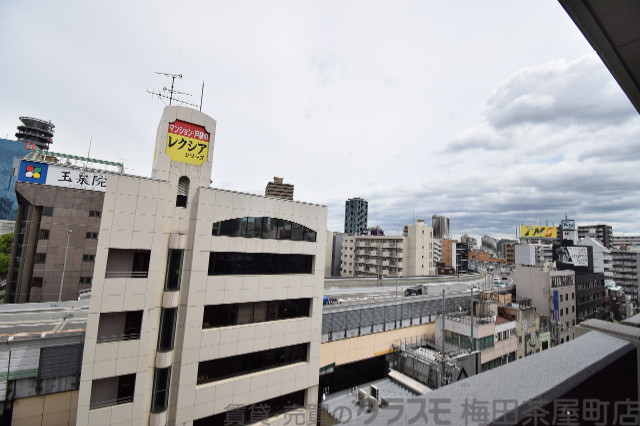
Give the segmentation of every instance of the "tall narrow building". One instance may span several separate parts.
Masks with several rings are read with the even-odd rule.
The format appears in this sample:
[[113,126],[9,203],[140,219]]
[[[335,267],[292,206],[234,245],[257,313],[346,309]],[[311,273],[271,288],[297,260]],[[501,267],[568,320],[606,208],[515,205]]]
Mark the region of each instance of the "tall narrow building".
[[320,346],[327,207],[210,188],[216,121],[199,111],[173,105],[165,108],[158,130],[151,178],[112,174],[108,176],[94,268],[94,276],[84,349],[77,417],[77,425],[117,424],[221,424],[250,421],[251,416],[260,415],[260,421],[278,424],[286,413],[308,414],[302,409],[318,402]]
[[348,199],[345,204],[345,225],[344,230],[345,234],[355,235],[359,235],[363,229],[367,228],[368,218],[368,203],[366,200],[359,198],[355,198],[351,199]]
[[279,177],[274,177],[273,182],[268,182],[265,191],[265,196],[275,198],[279,198],[289,200],[293,200],[294,186],[293,184],[285,184],[283,178]]
[[442,216],[436,215],[432,215],[432,222],[433,234],[435,239],[444,239],[449,238],[450,233],[449,224],[449,218]]

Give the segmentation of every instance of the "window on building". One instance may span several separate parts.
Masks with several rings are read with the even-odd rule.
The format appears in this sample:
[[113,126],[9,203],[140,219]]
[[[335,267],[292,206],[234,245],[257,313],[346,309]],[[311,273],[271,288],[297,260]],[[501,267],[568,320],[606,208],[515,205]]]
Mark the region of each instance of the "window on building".
[[84,256],[83,254],[83,261],[90,262],[94,262],[95,260],[95,255],[89,255],[85,254]]
[[161,313],[160,326],[157,350],[163,352],[173,350],[174,346],[174,341],[175,327],[177,312],[177,308],[162,308]]
[[92,284],[92,277],[80,277],[79,283],[82,284]]
[[311,299],[305,298],[306,299],[284,300],[269,301],[237,304],[213,305],[205,306],[203,316],[203,329],[210,328],[230,326],[244,324],[290,319],[304,317],[308,317],[310,311]]
[[187,207],[187,201],[189,190],[190,182],[189,177],[183,176],[179,178],[178,184],[178,188],[176,202],[176,207]]
[[179,290],[180,286],[181,274],[182,263],[183,257],[183,250],[173,249],[169,249],[168,254],[167,268],[166,275],[165,286],[165,290],[172,291]]
[[98,233],[94,232],[87,232],[86,234],[86,238],[89,239],[97,239],[98,237]]
[[41,277],[33,277],[32,280],[32,287],[41,288],[43,283],[43,278]]
[[47,216],[49,217],[53,216],[53,212],[54,208],[52,207],[43,207],[43,216]]
[[171,372],[171,366],[163,369],[155,369],[153,389],[153,393],[151,409],[151,413],[160,413],[166,411],[168,407],[169,388]]
[[266,217],[245,217],[222,221],[213,224],[212,231],[212,236],[222,236],[286,240],[316,242],[316,232],[300,224],[285,220]]
[[97,211],[93,210],[91,211],[89,211],[89,216],[92,217],[101,217],[101,211]]
[[559,301],[562,302],[563,302],[563,294],[560,294],[559,297]]
[[39,239],[43,240],[47,240],[49,239],[50,231],[47,229],[40,229],[39,235]]
[[36,253],[35,259],[35,263],[45,263],[46,259],[46,253]]
[[312,269],[314,256],[310,255],[294,254],[258,253],[227,252],[211,252],[210,256],[208,272],[209,275],[252,275],[297,274],[312,274]]

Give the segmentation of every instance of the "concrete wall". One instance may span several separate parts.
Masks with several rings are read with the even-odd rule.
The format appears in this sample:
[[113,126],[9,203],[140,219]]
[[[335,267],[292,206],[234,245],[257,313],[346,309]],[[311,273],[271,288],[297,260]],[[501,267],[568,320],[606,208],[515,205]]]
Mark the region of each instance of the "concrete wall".
[[76,421],[76,412],[77,406],[78,390],[20,399],[13,402],[13,412],[11,422],[12,426],[26,426],[39,425],[43,426],[54,425],[75,425]]
[[392,350],[392,345],[397,339],[414,338],[417,336],[433,335],[435,330],[435,323],[429,323],[374,334],[331,342],[323,343],[320,348],[320,367],[335,363],[337,366],[358,361],[388,353]]

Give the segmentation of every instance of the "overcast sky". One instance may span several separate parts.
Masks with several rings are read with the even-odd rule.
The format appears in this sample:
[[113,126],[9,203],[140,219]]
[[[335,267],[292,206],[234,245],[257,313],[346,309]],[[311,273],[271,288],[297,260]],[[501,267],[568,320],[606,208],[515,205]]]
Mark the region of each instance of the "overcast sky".
[[149,177],[157,127],[164,105],[145,91],[171,84],[153,72],[183,73],[175,89],[194,94],[189,100],[199,104],[201,85],[205,81],[203,111],[218,121],[213,162],[213,187],[263,194],[266,183],[277,175],[294,184],[296,200],[329,205],[329,229],[343,232],[344,200],[359,196],[369,201],[369,223],[394,234],[416,217],[430,220],[432,213],[450,217],[452,233],[513,238],[517,224],[559,223],[565,213],[579,223],[609,223],[616,233],[639,233],[640,183],[640,117],[613,78],[556,0],[502,1],[333,1],[77,2],[0,1],[0,137],[13,139],[21,115],[50,120],[57,126],[52,151],[86,156],[92,139],[90,157],[125,162],[126,172]]

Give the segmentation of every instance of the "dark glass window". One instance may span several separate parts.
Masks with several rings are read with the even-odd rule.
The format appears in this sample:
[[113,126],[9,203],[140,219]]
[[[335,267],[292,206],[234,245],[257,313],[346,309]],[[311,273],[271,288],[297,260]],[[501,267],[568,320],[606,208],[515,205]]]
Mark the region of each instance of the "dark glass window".
[[45,263],[46,259],[46,253],[36,253],[35,259],[35,263]]
[[39,233],[39,239],[46,240],[50,239],[49,238],[50,232],[48,229],[41,229]]
[[220,380],[292,364],[306,361],[308,343],[296,345],[224,358],[201,362],[199,362],[197,384],[201,384]]
[[98,237],[98,233],[92,232],[87,232],[86,234],[86,238],[89,239],[97,239]]
[[92,284],[92,277],[80,277],[79,283],[82,284]]
[[83,255],[83,261],[88,261],[92,262],[95,261],[95,255],[85,255],[87,254]]
[[140,336],[143,311],[127,311],[126,314],[124,331],[125,339],[138,339]]
[[172,350],[174,346],[175,323],[176,323],[177,308],[162,308],[161,313],[160,326],[158,342],[158,351],[164,352]]
[[150,252],[135,252],[133,255],[133,263],[132,268],[133,276],[137,272],[146,274],[148,273],[150,258]]
[[165,411],[168,407],[169,388],[171,372],[171,366],[163,369],[155,368],[153,391],[153,396],[151,410],[152,413],[160,413]]
[[250,238],[275,239],[301,241],[316,242],[316,232],[302,225],[286,220],[267,217],[245,217],[243,218],[236,218],[214,223],[212,230],[212,235],[217,236],[241,237]]
[[49,216],[49,217],[53,216],[53,212],[54,208],[52,207],[43,207],[43,216]]
[[235,304],[213,305],[205,306],[203,316],[203,328],[213,328],[268,321],[272,321],[304,317],[308,317],[310,311],[311,299],[305,297],[304,299],[282,300],[249,303]]
[[210,257],[208,275],[253,275],[257,274],[261,275],[282,274],[312,274],[313,259],[313,255],[291,254],[257,253],[223,252],[211,252]]
[[190,181],[188,177],[182,175],[178,182],[178,188],[176,202],[176,207],[187,207],[187,200],[189,189]]
[[133,398],[135,386],[135,374],[119,376],[117,398],[118,403],[122,403],[129,402],[133,401]]
[[89,216],[92,217],[101,217],[101,211],[89,211]]
[[41,277],[33,277],[32,280],[32,287],[34,287],[41,288],[43,283],[43,278]]
[[183,250],[169,249],[168,256],[166,276],[165,286],[165,290],[172,291],[179,290],[180,286],[181,272],[183,256]]

